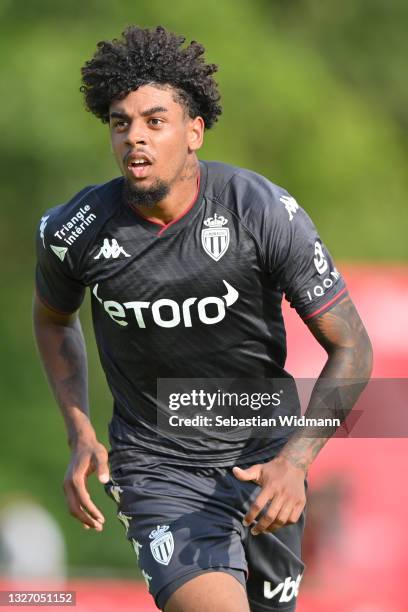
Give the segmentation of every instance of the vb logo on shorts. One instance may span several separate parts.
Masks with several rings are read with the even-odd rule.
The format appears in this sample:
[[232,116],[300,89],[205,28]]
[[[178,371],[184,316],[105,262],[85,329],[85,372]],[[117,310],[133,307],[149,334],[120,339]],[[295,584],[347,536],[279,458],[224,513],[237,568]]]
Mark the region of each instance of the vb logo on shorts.
[[297,597],[299,592],[299,586],[303,576],[302,574],[298,574],[296,580],[292,580],[290,576],[287,577],[284,582],[282,582],[273,589],[271,583],[266,581],[264,583],[264,597],[267,599],[271,599],[280,595],[279,602],[284,602],[286,603]]
[[172,533],[169,531],[169,526],[163,525],[159,526],[150,533],[149,538],[153,540],[150,544],[150,549],[155,560],[159,563],[164,565],[168,565],[174,551],[174,541]]

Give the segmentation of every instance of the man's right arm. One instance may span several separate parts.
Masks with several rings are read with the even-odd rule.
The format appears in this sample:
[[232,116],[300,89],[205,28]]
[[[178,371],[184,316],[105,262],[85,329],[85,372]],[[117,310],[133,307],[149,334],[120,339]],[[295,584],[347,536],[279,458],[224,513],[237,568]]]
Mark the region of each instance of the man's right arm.
[[49,382],[64,418],[68,435],[68,442],[73,454],[64,479],[64,489],[70,513],[84,524],[84,528],[92,528],[101,531],[104,519],[102,514],[92,501],[86,487],[86,479],[95,470],[101,483],[106,483],[109,479],[108,455],[104,446],[98,442],[89,417],[87,379],[87,362],[85,344],[79,319],[77,313],[69,314],[58,313],[45,306],[35,294],[33,309],[34,331],[41,359]]

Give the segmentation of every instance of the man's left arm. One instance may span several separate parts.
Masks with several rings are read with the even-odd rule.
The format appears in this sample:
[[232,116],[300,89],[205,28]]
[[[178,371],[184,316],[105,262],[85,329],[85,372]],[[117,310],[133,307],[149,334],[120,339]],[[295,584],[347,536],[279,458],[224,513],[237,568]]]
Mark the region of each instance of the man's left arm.
[[[342,424],[369,380],[372,367],[372,350],[370,341],[363,324],[351,299],[347,296],[322,315],[314,317],[307,323],[311,332],[328,354],[328,359],[314,387],[305,416],[309,418],[339,418]],[[297,522],[304,508],[306,502],[304,482],[309,467],[322,447],[338,428],[333,425],[323,428],[304,427],[296,431],[290,438],[277,457],[267,463],[254,465],[247,469],[233,468],[234,474],[239,480],[253,481],[261,486],[261,491],[244,518],[244,525],[253,525],[261,512],[259,520],[252,528],[252,533],[256,535],[264,531],[273,531],[285,525]]]

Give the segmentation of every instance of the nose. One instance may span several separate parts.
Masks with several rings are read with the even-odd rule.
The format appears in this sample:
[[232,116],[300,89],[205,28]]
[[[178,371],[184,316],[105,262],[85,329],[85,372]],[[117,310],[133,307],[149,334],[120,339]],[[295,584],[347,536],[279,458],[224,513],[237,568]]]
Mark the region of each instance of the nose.
[[147,145],[147,135],[146,131],[147,127],[144,125],[143,121],[132,121],[132,122],[126,134],[126,144],[127,144],[133,147],[138,144]]

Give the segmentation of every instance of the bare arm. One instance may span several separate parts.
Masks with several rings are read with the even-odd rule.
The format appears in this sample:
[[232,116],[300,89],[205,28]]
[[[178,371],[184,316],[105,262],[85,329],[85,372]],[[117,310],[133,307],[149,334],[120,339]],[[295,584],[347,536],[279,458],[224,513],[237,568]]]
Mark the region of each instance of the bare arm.
[[69,444],[72,451],[71,461],[64,480],[64,489],[70,513],[81,521],[85,526],[101,531],[104,520],[103,515],[93,503],[86,488],[86,479],[90,473],[97,471],[100,482],[108,482],[109,476],[106,448],[98,442],[89,417],[86,350],[78,314],[66,315],[57,313],[46,307],[35,295],[33,309],[34,331],[41,359],[50,385],[65,420]]
[[[315,385],[305,416],[315,418],[339,418],[341,422],[345,420],[369,380],[372,368],[372,347],[367,333],[351,299],[347,297],[325,314],[312,320],[308,326],[311,332],[328,354],[328,359]],[[338,427],[319,428],[315,433],[311,427],[306,427],[294,434],[280,453],[294,465],[306,471],[320,450]]]
[[70,445],[75,444],[81,434],[86,434],[90,429],[87,380],[87,362],[85,346],[80,322],[76,313],[71,315],[63,315],[48,309],[35,295],[33,309],[33,319],[35,336],[43,365],[46,372],[49,383],[63,415],[68,433],[68,441]]
[[[372,366],[372,351],[370,341],[360,318],[351,300],[347,297],[326,313],[311,320],[308,326],[314,336],[327,352],[328,359],[316,383],[305,416],[317,418],[329,418],[338,417],[342,423],[352,408],[369,379]],[[263,487],[244,519],[244,524],[252,524],[261,511],[267,506],[266,510],[252,530],[254,536],[266,530],[273,531],[285,525],[297,522],[303,510],[306,501],[304,487],[304,479],[310,465],[320,450],[338,428],[332,426],[323,430],[306,427],[295,432],[283,448],[279,455],[268,463],[255,465],[245,470],[234,468],[234,475],[241,480],[251,480]]]

